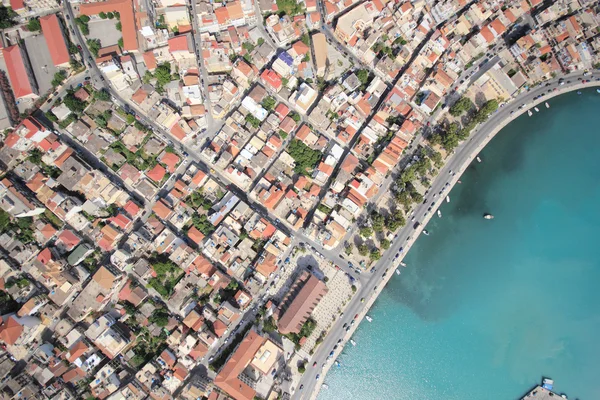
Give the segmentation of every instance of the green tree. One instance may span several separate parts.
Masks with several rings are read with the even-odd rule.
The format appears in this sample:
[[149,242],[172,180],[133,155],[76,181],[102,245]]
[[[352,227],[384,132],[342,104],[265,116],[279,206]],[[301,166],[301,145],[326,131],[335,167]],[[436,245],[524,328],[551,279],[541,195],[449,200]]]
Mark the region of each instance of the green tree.
[[52,86],[55,88],[61,85],[66,78],[66,72],[63,70],[59,70],[59,71],[55,73],[53,78],[51,82]]
[[358,251],[361,256],[366,256],[369,254],[369,250],[367,245],[363,243],[357,247]]
[[305,45],[309,46],[310,44],[310,38],[308,34],[306,33],[302,35],[300,39]]
[[301,119],[300,115],[294,112],[291,112],[289,115],[291,119],[298,123],[302,120]]
[[382,232],[384,227],[385,221],[385,220],[384,216],[380,214],[375,211],[372,211],[370,218],[371,216],[372,227],[375,232]]
[[111,96],[106,89],[102,89],[97,91],[94,93],[94,98],[101,101],[109,101],[111,98]]
[[254,117],[252,114],[248,113],[245,117],[245,121],[249,124],[254,128],[258,128],[260,126],[261,122],[258,118]]
[[15,19],[18,15],[13,11],[11,7],[5,7],[4,5],[0,5],[0,29],[4,29],[9,28],[15,25],[16,24]]
[[120,48],[123,49],[124,47],[124,42],[122,36],[118,41],[118,43],[117,43]]
[[107,14],[104,12],[100,12],[98,15],[100,18],[105,19],[107,18]]
[[345,245],[345,252],[347,256],[351,255],[354,247],[353,244],[349,243],[346,247]]
[[114,16],[113,12],[110,12],[106,13],[107,18],[109,19],[113,19],[114,17]]
[[149,84],[153,77],[153,75],[150,71],[146,71],[143,77],[143,83],[145,84]]
[[84,35],[88,35],[89,33],[89,28],[88,23],[90,19],[90,17],[85,15],[78,16],[80,17],[75,18],[75,21],[81,31]]
[[38,18],[32,18],[34,19],[30,19],[27,24],[27,30],[31,32],[37,32],[41,31],[41,24]]
[[81,62],[80,62],[75,59],[71,59],[69,63],[70,63],[70,65],[71,69],[75,71],[76,71],[83,67],[82,66]]
[[69,43],[68,50],[71,55],[77,54],[79,50],[78,49],[76,45],[72,43]]
[[288,152],[295,161],[296,164],[294,170],[297,174],[308,175],[308,170],[312,170],[321,159],[323,154],[320,151],[312,149],[298,139],[293,139],[288,147]]
[[463,96],[450,108],[449,112],[452,116],[457,117],[464,113],[464,112],[468,111],[474,107],[474,106],[473,102],[467,97]]
[[390,241],[386,239],[382,239],[380,242],[381,248],[385,250],[389,249],[390,245],[391,245]]
[[153,313],[148,319],[149,323],[154,323],[158,326],[163,327],[167,326],[169,321],[169,313],[162,309],[155,309]]
[[381,254],[379,250],[380,249],[374,249],[370,252],[369,257],[371,261],[376,261],[380,259],[381,258]]
[[271,96],[267,96],[266,99],[265,97],[261,103],[261,104],[264,109],[268,111],[272,111],[275,107],[276,103],[276,99],[275,98]]
[[122,25],[120,21],[116,23],[115,27],[118,31],[122,31]]
[[365,227],[360,228],[359,232],[360,236],[364,237],[365,238],[371,237],[373,233],[373,229],[370,227],[365,226]]
[[69,93],[64,97],[63,102],[64,105],[71,111],[78,114],[82,113],[86,107],[86,103],[77,98],[72,94],[74,93]]
[[99,39],[87,39],[86,43],[87,43],[89,50],[94,56],[94,57],[98,57],[98,54],[101,47],[101,43]]
[[170,63],[166,62],[159,65],[156,69],[154,73],[154,77],[156,78],[157,82],[157,86],[162,87],[167,84],[173,80],[173,76],[171,74],[171,67]]
[[1,209],[0,210],[0,232],[2,232],[2,233],[6,231],[10,225],[10,214]]

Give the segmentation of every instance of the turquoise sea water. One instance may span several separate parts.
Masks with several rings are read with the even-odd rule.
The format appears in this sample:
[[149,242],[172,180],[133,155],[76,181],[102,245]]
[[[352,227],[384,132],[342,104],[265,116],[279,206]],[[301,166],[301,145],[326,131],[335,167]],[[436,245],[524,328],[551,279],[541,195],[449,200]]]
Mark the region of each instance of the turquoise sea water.
[[[531,117],[524,115],[500,132],[481,154],[484,163],[471,165],[450,195],[452,201],[441,206],[443,219],[434,218],[427,227],[432,235],[420,237],[405,259],[409,267],[402,269],[402,275],[393,277],[369,313],[375,321],[362,323],[353,337],[358,347],[347,345],[339,359],[342,368],[333,367],[325,380],[330,389],[321,389],[320,400],[347,399],[475,400],[518,399],[545,376],[555,379],[555,389],[579,400],[600,399],[600,343],[600,239],[600,96],[592,89],[579,96],[573,93],[550,100],[551,108],[540,107],[540,112]],[[483,212],[492,212],[496,217],[491,222],[482,218]]]

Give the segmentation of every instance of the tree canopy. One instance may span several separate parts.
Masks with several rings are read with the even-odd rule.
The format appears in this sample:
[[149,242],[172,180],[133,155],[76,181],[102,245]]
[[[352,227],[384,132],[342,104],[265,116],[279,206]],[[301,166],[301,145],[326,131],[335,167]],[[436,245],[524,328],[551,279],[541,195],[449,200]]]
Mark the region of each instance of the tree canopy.
[[27,24],[27,30],[29,30],[31,32],[37,32],[41,31],[41,24],[38,18],[32,18],[34,19],[30,19]]
[[5,7],[4,5],[0,5],[0,29],[4,29],[9,28],[15,25],[16,23],[14,19],[15,18],[17,17],[17,14],[13,11],[11,7]]
[[468,111],[474,107],[474,106],[473,102],[467,97],[463,96],[450,108],[449,112],[452,116],[456,117],[459,116],[465,112]]
[[320,151],[312,149],[298,139],[293,139],[288,148],[288,152],[295,161],[296,165],[294,171],[299,174],[307,175],[309,171],[307,170],[312,170],[321,159],[322,155]]

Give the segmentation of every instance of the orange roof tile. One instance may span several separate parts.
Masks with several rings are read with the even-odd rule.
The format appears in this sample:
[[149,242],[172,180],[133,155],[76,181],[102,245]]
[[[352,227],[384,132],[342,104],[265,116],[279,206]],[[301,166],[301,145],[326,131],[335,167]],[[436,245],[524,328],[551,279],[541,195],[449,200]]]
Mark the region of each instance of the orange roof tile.
[[70,61],[69,53],[65,43],[64,35],[56,14],[49,14],[51,15],[44,16],[39,19],[44,37],[53,62],[55,66],[67,63]]
[[153,169],[146,173],[147,176],[151,179],[158,183],[161,182],[164,177],[166,173],[166,169],[158,163]]
[[14,94],[17,99],[34,93],[26,69],[21,49],[18,45],[14,45],[2,49],[3,54],[10,81]]

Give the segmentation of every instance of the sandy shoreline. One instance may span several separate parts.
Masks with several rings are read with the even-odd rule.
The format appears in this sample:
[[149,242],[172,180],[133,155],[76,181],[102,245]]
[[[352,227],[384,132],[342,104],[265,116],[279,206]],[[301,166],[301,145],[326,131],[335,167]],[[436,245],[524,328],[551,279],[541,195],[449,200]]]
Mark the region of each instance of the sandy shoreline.
[[[587,88],[600,87],[600,81],[592,81],[585,84],[582,83],[571,85],[565,88],[559,87],[558,90],[547,93],[542,97],[529,103],[522,109],[518,109],[500,122],[482,139],[480,144],[463,161],[460,168],[456,171],[456,175],[449,180],[450,185],[444,189],[444,193],[441,198],[445,197],[451,190],[460,178],[465,169],[469,166],[485,146],[504,128],[511,122],[537,105],[546,102],[555,97],[574,91]],[[399,264],[404,258],[418,238],[424,228],[435,214],[438,206],[429,213],[422,221],[410,240],[405,244],[403,253],[397,261],[398,265],[390,270],[382,280],[375,291],[369,296],[365,298],[365,304],[363,310],[357,314],[359,315],[356,322],[349,331],[345,333],[344,338],[345,343],[335,352],[332,362],[327,362],[321,374],[320,382],[315,387],[313,392],[309,398],[316,399],[327,374],[330,368],[334,364],[333,360],[337,358],[380,294],[391,278],[395,275],[394,271],[396,267],[401,268]],[[476,128],[470,139],[461,143],[461,146],[475,139],[480,131],[493,121],[493,113],[489,120]],[[434,181],[440,179],[442,171],[454,156],[445,159],[445,166],[441,169]],[[507,104],[518,104],[517,98]]]

